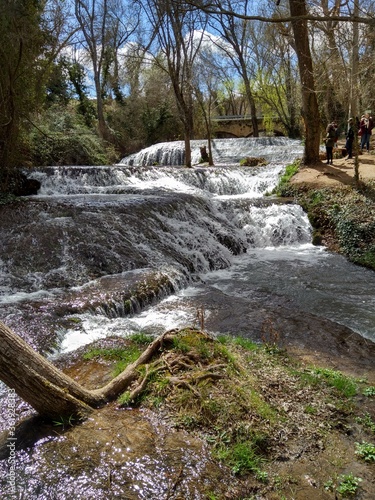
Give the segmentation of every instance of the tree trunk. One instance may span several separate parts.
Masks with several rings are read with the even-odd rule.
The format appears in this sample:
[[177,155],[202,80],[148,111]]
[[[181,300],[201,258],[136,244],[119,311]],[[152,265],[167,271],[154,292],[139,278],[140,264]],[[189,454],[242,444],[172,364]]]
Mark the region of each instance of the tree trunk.
[[247,74],[245,66],[245,62],[243,60],[243,71],[242,69],[244,83],[245,85],[245,89],[247,98],[250,108],[251,118],[253,130],[253,137],[259,137],[259,130],[257,116],[255,101],[252,94],[250,82],[248,77]]
[[39,414],[52,418],[57,418],[66,415],[78,415],[86,412],[99,403],[98,399],[78,384],[72,379],[61,372],[42,356],[36,352],[21,338],[0,322],[0,378],[8,387],[13,388],[18,395],[32,406]]
[[190,135],[186,130],[185,132],[185,137],[184,141],[185,145],[185,166],[189,168],[193,167],[192,166],[192,156],[190,139]]
[[313,73],[313,67],[308,35],[308,27],[307,20],[298,17],[307,15],[306,3],[305,0],[289,0],[290,10],[292,18],[292,26],[293,30],[295,47],[297,55],[302,89],[302,114],[305,130],[305,145],[304,154],[302,162],[305,164],[312,164],[319,161],[320,133],[320,117],[315,89],[315,85]]
[[131,364],[118,376],[102,388],[90,391],[86,389],[58,369],[42,356],[35,351],[21,338],[0,321],[0,380],[15,391],[22,399],[28,403],[41,415],[50,419],[59,419],[72,416],[83,417],[92,410],[119,396],[138,376],[137,367],[148,362],[165,341],[171,338],[170,332],[160,336],[151,343],[135,362]]
[[[348,118],[353,117],[354,121],[358,115],[358,100],[359,90],[358,85],[359,63],[359,28],[358,23],[353,22],[353,37],[351,53],[351,66],[350,89],[350,98],[349,107]],[[354,5],[354,11],[353,15],[358,17],[359,11],[359,7],[358,0],[355,0]]]

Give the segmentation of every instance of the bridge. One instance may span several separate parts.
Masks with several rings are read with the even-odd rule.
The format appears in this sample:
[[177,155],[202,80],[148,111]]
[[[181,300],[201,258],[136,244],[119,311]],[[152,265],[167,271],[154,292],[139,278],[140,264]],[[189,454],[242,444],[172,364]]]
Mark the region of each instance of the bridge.
[[[229,115],[225,116],[215,116],[210,119],[215,124],[214,133],[216,138],[230,138],[249,137],[253,136],[253,127],[251,117],[251,115]],[[269,120],[267,120],[267,127],[263,116],[257,117],[259,136],[283,136],[287,135],[286,131],[281,121],[277,117],[273,117],[271,127],[269,125]]]

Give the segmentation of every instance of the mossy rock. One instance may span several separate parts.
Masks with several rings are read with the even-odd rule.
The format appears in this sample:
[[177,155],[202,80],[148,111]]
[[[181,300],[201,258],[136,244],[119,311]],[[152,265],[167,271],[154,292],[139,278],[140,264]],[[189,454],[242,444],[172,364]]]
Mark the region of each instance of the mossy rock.
[[240,166],[248,166],[252,167],[257,166],[266,166],[268,163],[265,158],[257,157],[246,157],[240,161]]

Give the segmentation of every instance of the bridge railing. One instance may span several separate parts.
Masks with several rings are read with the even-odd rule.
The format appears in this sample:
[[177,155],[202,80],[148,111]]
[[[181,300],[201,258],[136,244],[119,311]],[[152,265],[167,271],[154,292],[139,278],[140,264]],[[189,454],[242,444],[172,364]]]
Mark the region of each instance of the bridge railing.
[[[211,117],[211,120],[216,121],[238,121],[242,120],[247,121],[251,121],[252,117],[251,115],[217,115]],[[264,116],[258,116],[256,117],[258,121],[262,121],[264,118]],[[276,115],[275,117],[272,117],[273,120],[277,119]]]

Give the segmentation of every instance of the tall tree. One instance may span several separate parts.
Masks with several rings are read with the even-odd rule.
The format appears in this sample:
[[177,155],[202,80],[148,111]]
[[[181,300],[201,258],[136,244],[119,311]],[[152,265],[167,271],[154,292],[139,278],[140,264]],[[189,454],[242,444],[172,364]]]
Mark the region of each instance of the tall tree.
[[253,41],[253,57],[257,72],[254,80],[255,96],[264,119],[272,126],[275,116],[286,130],[288,137],[293,138],[301,137],[301,125],[300,112],[301,102],[297,63],[291,41],[292,37],[290,25],[275,25],[254,21],[249,28],[249,35]]
[[82,43],[89,55],[92,66],[93,75],[96,97],[96,104],[98,123],[98,132],[101,137],[108,140],[110,137],[110,132],[105,121],[103,101],[103,88],[102,73],[105,55],[104,47],[106,46],[107,28],[109,14],[108,5],[108,0],[75,0],[75,15],[79,25],[83,38]]
[[[0,0],[1,15],[0,20],[0,167],[0,188],[5,191],[9,190],[15,167],[20,166],[22,159],[20,138],[22,129],[30,115],[37,106],[42,95],[40,91],[40,76],[43,70],[43,61],[42,56],[46,40],[40,25],[44,2],[33,0]],[[39,57],[39,64],[35,63]]]
[[191,148],[190,141],[194,136],[194,124],[193,77],[193,68],[202,40],[203,32],[208,18],[200,11],[189,7],[188,3],[181,1],[165,0],[161,1],[155,0],[145,0],[144,4],[145,12],[155,31],[158,43],[158,56],[157,60],[167,72],[170,78],[180,116],[184,129],[185,151],[185,165],[191,168]]
[[230,13],[221,12],[212,19],[211,25],[218,30],[222,38],[226,43],[219,42],[221,49],[225,51],[226,56],[232,61],[233,65],[243,80],[244,87],[252,122],[253,136],[258,138],[259,134],[256,105],[251,84],[252,53],[253,49],[250,44],[249,31],[250,21],[243,17],[240,19],[232,15],[231,12],[235,11],[245,16],[248,14],[252,4],[251,0],[237,1],[239,0],[227,0],[220,3],[224,9]]
[[[75,14],[82,37],[80,41],[89,58],[91,64],[96,98],[96,106],[99,135],[106,140],[111,139],[111,132],[105,119],[104,106],[104,100],[108,87],[113,90],[118,100],[121,100],[118,72],[118,51],[130,38],[138,25],[137,4],[132,8],[133,3],[127,2],[125,10],[125,3],[121,0],[75,0]],[[132,14],[127,16],[127,8]]]
[[311,164],[319,160],[319,149],[321,140],[320,135],[320,116],[315,88],[313,65],[309,42],[306,0],[289,0],[289,5],[291,17],[291,21],[294,37],[294,41],[298,62],[301,83],[302,101],[302,116],[305,127],[305,146],[304,150],[303,163],[307,164]]
[[[349,117],[354,117],[358,116],[358,83],[359,61],[359,30],[358,23],[353,22],[353,27],[352,48],[350,61],[351,61],[350,84],[350,96],[348,114]],[[355,0],[354,5],[354,16],[358,15],[359,7],[359,0]]]
[[[224,14],[247,20],[256,20],[274,23],[290,22],[292,26],[293,38],[293,46],[297,55],[300,79],[301,83],[302,103],[302,115],[305,131],[305,145],[303,163],[313,163],[319,160],[320,134],[320,116],[316,93],[314,77],[314,71],[309,41],[308,22],[309,16],[307,11],[306,0],[289,0],[289,10],[290,14],[281,16],[276,13],[270,17],[257,15],[255,5],[256,4],[252,4],[254,14],[250,15],[235,11],[222,8],[221,2],[217,1],[210,2],[205,5],[200,2],[195,2],[191,0],[196,6],[204,9],[206,13],[215,14]],[[275,3],[278,7],[283,0],[276,0]],[[233,7],[237,6],[232,4]]]
[[[212,145],[212,112],[214,101],[214,87],[216,87],[215,76],[208,64],[203,66],[201,72],[200,70],[198,80],[195,85],[194,92],[202,114],[205,127],[205,133],[208,144],[208,154],[207,156],[210,167],[214,164],[213,160]],[[202,150],[205,151],[205,145]],[[205,161],[202,155],[202,159]]]

